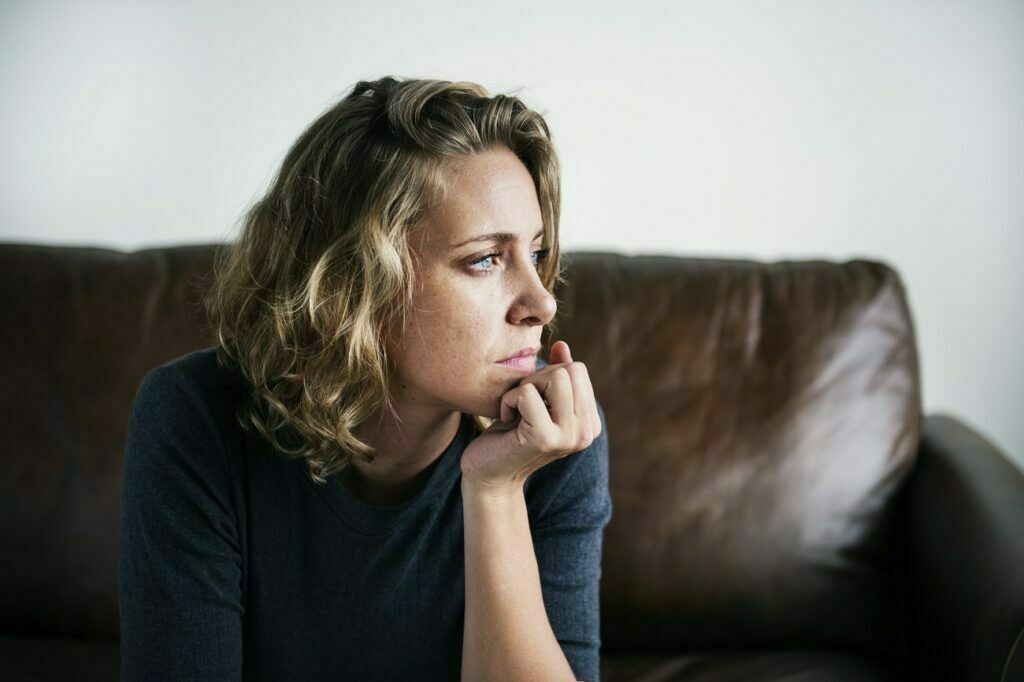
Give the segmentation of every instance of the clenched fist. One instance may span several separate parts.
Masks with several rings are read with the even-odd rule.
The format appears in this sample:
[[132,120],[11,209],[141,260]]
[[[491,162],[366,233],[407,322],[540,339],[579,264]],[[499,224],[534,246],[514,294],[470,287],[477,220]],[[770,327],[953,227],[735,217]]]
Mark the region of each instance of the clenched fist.
[[557,459],[586,448],[601,433],[601,424],[590,379],[584,363],[572,361],[568,344],[560,340],[553,345],[547,366],[522,380],[517,387],[506,392],[501,399],[500,418],[470,443],[462,455],[461,466],[463,477],[481,489],[510,490],[521,488],[531,473]]

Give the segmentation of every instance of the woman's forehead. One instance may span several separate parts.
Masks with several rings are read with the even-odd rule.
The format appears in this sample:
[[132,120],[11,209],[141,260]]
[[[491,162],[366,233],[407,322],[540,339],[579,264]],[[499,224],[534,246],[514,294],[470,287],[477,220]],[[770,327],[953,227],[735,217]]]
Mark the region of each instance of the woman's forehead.
[[520,241],[529,242],[543,236],[544,224],[535,194],[522,194],[513,201],[496,205],[486,202],[474,204],[470,200],[453,209],[437,212],[428,217],[423,226],[424,245],[440,251],[451,251],[489,242],[508,243]]

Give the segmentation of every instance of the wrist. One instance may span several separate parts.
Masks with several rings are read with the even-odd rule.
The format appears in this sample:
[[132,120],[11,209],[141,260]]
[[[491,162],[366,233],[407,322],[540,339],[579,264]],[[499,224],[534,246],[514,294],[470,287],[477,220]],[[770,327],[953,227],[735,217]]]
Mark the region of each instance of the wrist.
[[485,500],[510,500],[522,495],[524,491],[524,481],[513,479],[505,481],[488,481],[476,480],[463,474],[461,481],[462,496]]

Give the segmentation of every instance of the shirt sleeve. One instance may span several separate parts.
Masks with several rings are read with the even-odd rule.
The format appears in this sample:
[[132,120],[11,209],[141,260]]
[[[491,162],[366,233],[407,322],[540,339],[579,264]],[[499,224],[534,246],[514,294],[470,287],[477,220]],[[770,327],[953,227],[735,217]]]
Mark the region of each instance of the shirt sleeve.
[[569,455],[542,468],[530,492],[535,502],[531,515],[531,532],[540,576],[543,597],[550,624],[577,679],[591,682],[599,680],[600,660],[599,584],[600,580],[603,532],[611,517],[612,508],[608,485],[609,468],[607,431],[603,409],[597,404],[603,431],[586,449]]
[[242,664],[242,564],[235,512],[231,503],[231,480],[224,437],[209,407],[204,405],[200,392],[179,370],[165,366],[150,371],[143,379],[132,404],[125,447],[121,499],[121,527],[118,587],[119,597],[121,680],[240,680]]

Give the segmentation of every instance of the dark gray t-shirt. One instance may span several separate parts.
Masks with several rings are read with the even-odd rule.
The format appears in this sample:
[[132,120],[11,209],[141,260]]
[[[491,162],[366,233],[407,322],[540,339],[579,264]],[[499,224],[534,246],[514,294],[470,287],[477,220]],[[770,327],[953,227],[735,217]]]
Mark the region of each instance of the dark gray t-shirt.
[[[240,374],[219,366],[212,347],[177,358],[147,373],[132,405],[124,459],[119,575],[122,680],[459,680],[465,596],[460,456],[476,433],[472,420],[464,415],[457,435],[433,466],[427,481],[412,499],[393,507],[374,507],[356,498],[335,476],[320,487],[307,478],[304,463],[277,455],[255,431],[242,431],[233,415],[248,388]],[[611,516],[608,477],[607,431],[601,406],[602,433],[588,448],[548,464],[526,480],[525,495],[546,610],[554,632],[579,680],[599,679],[599,582],[603,530]]]

